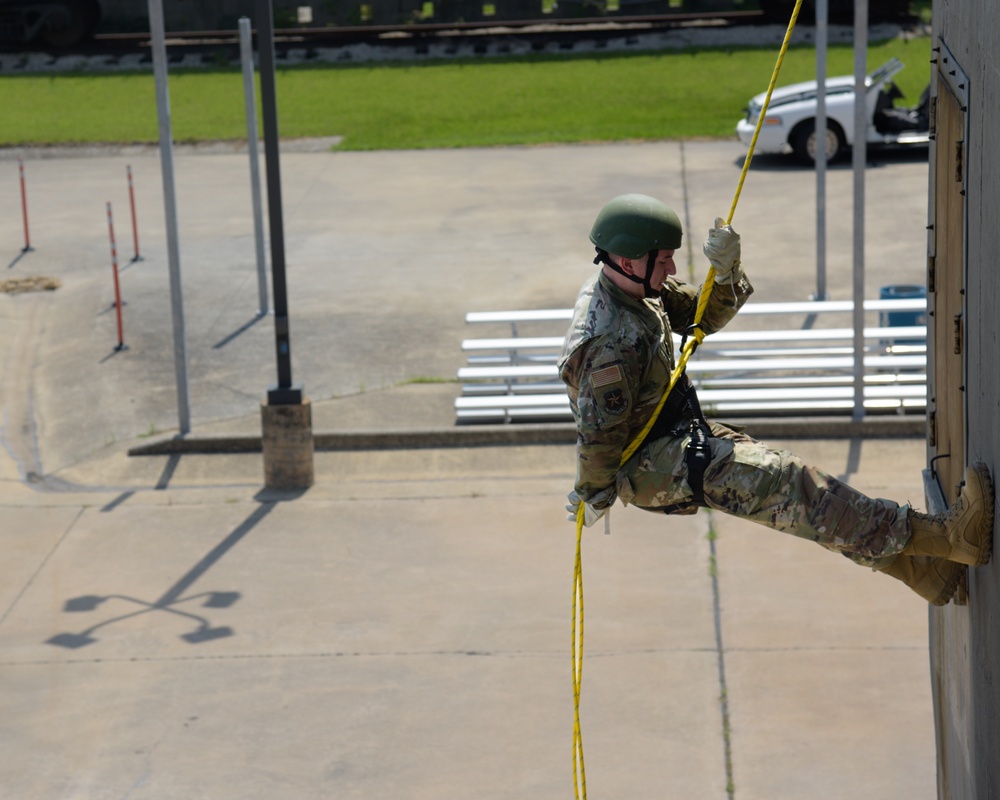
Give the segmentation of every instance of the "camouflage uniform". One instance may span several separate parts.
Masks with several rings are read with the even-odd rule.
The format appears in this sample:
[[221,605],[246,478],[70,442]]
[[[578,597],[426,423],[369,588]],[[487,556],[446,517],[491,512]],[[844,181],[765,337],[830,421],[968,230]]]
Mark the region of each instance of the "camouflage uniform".
[[[669,402],[641,448],[622,466],[622,452],[645,426],[667,386],[675,363],[670,331],[682,331],[693,322],[699,290],[669,278],[657,298],[643,299],[630,296],[600,272],[581,290],[559,364],[560,376],[566,385],[578,430],[576,494],[597,510],[610,506],[616,498],[653,512],[692,501],[685,456],[691,421],[699,412],[687,405]],[[702,479],[706,506],[811,540],[875,568],[889,564],[909,541],[908,508],[891,501],[867,497],[788,452],[775,450],[725,425],[711,423],[711,459]],[[733,318],[753,290],[744,276],[734,285],[715,284],[700,326],[710,335]],[[684,375],[672,392],[682,397],[690,382]]]

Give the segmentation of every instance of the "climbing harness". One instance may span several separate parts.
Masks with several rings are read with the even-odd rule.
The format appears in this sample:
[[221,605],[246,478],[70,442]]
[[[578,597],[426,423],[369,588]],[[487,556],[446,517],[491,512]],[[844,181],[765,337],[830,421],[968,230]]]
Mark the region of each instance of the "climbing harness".
[[[582,534],[585,518],[585,508],[582,500],[577,508],[572,623],[572,672],[574,703],[573,748],[573,774],[575,797],[579,800],[586,800],[586,780],[580,716],[580,702],[584,645],[584,607],[582,561]],[[715,282],[715,269],[711,264],[700,292],[693,325],[688,329],[690,335],[682,345],[681,352],[666,389],[646,425],[624,451],[620,462],[623,466],[634,454],[652,431],[675,386],[684,374],[688,360],[706,335],[700,324]],[[726,222],[731,224],[761,129],[802,4],[802,0],[796,0],[749,147]],[[710,457],[707,435],[699,420],[694,420],[691,432],[692,445],[687,451],[689,474],[693,468],[700,471],[696,480],[699,486],[695,496],[695,502],[704,502],[700,481]]]
[[685,461],[688,472],[687,480],[692,493],[691,500],[657,509],[652,509],[668,515],[688,515],[696,513],[699,507],[708,507],[704,497],[704,474],[712,458],[709,440],[713,435],[704,419],[692,419],[689,428],[689,442],[685,449]]

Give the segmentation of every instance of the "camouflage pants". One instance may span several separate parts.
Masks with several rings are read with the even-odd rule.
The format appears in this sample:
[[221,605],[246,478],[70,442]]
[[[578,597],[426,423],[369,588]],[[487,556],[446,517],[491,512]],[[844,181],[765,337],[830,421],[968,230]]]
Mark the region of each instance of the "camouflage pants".
[[[876,568],[887,566],[903,548],[909,539],[908,507],[889,500],[870,498],[786,451],[771,449],[750,437],[713,422],[710,443],[713,456],[704,474],[703,491],[708,507],[816,542],[827,549],[839,551],[858,563]],[[688,435],[663,437],[643,446],[618,475],[618,496],[624,502],[654,511],[692,498],[685,456]]]

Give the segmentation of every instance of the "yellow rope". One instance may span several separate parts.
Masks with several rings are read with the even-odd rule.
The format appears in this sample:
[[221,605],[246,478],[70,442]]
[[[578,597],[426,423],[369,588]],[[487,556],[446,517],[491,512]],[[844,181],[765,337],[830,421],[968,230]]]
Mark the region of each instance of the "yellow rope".
[[[574,705],[573,756],[574,793],[577,800],[586,800],[586,781],[579,709],[582,677],[584,625],[584,608],[582,566],[582,534],[585,518],[585,508],[581,501],[577,511],[572,623],[573,679]],[[692,335],[685,343],[667,387],[646,425],[624,451],[620,462],[623,466],[639,448],[654,425],[671,392],[685,369],[691,355],[706,335],[699,326],[714,286],[715,270],[710,266],[699,296]],[[796,1],[747,153],[726,223],[731,224],[767,110],[803,1]]]
[[[573,672],[574,712],[573,747],[573,773],[575,798],[586,800],[586,781],[579,709],[581,689],[583,653],[584,625],[583,588],[581,548],[585,514],[583,502],[577,510],[576,548],[574,581],[572,626]],[[579,613],[579,628],[576,620]]]

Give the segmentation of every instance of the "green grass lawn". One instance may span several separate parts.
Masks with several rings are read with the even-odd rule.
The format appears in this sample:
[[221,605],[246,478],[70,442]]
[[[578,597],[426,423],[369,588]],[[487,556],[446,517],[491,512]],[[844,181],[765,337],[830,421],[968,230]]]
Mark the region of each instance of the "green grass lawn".
[[[632,54],[354,66],[321,66],[281,69],[277,77],[279,126],[282,137],[344,136],[343,149],[365,150],[463,147],[564,142],[730,137],[749,97],[767,89],[777,54],[776,48]],[[156,142],[157,128],[154,81],[151,73],[2,76],[0,82],[0,145],[102,142]],[[245,139],[241,73],[237,70],[186,70],[170,74],[170,92],[174,136],[177,141]],[[913,105],[929,80],[930,38],[872,44],[867,62],[872,69],[896,54],[908,65],[895,80]],[[814,78],[815,54],[811,48],[795,48],[787,54],[778,84]],[[833,46],[828,54],[829,74],[853,74],[853,49]]]

